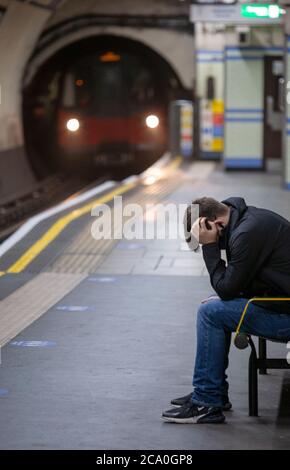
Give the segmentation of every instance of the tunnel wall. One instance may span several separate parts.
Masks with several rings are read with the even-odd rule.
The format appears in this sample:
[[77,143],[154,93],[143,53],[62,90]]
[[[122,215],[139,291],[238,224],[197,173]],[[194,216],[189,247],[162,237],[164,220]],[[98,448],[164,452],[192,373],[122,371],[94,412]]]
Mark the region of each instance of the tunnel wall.
[[27,70],[25,85],[27,85],[41,65],[55,53],[64,47],[72,43],[87,37],[104,34],[121,36],[140,41],[161,55],[171,66],[178,76],[181,82],[185,88],[191,89],[193,85],[194,69],[193,58],[190,60],[192,56],[193,42],[193,37],[187,34],[173,31],[169,31],[161,29],[145,28],[140,29],[127,27],[121,27],[94,26],[90,27],[86,27],[65,36],[57,40],[47,48],[31,62]]
[[226,27],[225,59],[225,137],[224,160],[225,168],[263,168],[263,139],[264,99],[264,55],[283,55],[284,49],[284,41],[282,28],[273,27],[263,27],[251,28],[251,43],[247,46],[240,47],[237,41],[237,36],[234,27]]
[[[97,0],[68,0],[52,14],[46,24],[46,28],[55,27],[65,21],[71,21],[75,18],[87,15],[124,15],[132,16],[136,15],[151,18],[166,17],[175,20],[181,16],[185,18],[189,16],[189,5],[186,3],[163,0],[125,0],[119,1]],[[154,28],[134,27],[104,27],[97,27],[90,33],[97,34],[111,34],[120,35],[143,42],[157,52],[166,59],[175,71],[186,88],[192,88],[193,84],[194,67],[192,58],[193,39],[193,35],[177,31]],[[88,35],[84,28],[81,38]],[[73,40],[72,36],[64,45],[68,44]]]
[[116,0],[112,1],[104,0],[66,0],[63,4],[50,18],[47,24],[48,27],[55,25],[62,21],[81,15],[94,14],[123,15],[121,14],[135,15],[135,14],[147,16],[172,16],[173,18],[179,15],[189,15],[189,8],[188,4],[176,1],[160,0]]
[[24,148],[21,105],[21,84],[24,68],[38,36],[50,13],[43,9],[38,8],[32,5],[11,1],[0,26],[0,55],[1,61],[0,76],[1,94],[0,117],[1,122],[0,131],[0,200],[16,193],[24,191],[34,183],[34,176],[26,157]]

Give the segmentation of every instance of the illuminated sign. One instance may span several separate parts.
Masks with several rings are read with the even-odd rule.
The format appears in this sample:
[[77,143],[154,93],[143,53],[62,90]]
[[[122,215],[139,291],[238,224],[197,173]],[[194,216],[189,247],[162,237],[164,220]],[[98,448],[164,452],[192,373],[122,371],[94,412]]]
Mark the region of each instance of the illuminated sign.
[[249,18],[264,18],[275,19],[280,18],[284,11],[283,10],[279,5],[271,4],[243,4],[245,5],[241,5],[241,13],[242,17]]
[[113,53],[115,52],[110,51],[108,52],[107,52],[101,56],[100,57],[100,61],[105,62],[116,62],[120,61],[121,57],[120,55]]
[[263,25],[274,24],[281,24],[283,20],[283,15],[285,14],[285,10],[276,4],[260,3],[262,4],[254,3],[241,4],[235,3],[237,4],[211,4],[213,5],[205,4],[192,4],[190,10],[190,18],[191,22],[195,23],[197,22],[229,24]]

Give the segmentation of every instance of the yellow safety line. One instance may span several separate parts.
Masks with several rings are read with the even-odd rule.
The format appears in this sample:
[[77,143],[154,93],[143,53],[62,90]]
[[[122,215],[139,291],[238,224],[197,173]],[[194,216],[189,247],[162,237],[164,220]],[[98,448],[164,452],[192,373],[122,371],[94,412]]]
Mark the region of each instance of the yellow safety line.
[[0,277],[6,274],[5,272],[0,271]]
[[[128,183],[114,190],[100,198],[95,200],[80,208],[72,211],[66,215],[58,219],[45,234],[34,243],[6,272],[10,273],[20,273],[64,230],[70,222],[90,212],[94,206],[108,202],[116,196],[127,192],[137,185],[138,182],[131,182],[133,183]],[[166,169],[172,170],[178,167],[182,161],[182,157],[178,156],[170,163]]]
[[247,311],[250,304],[251,303],[255,301],[290,301],[290,298],[269,298],[261,297],[257,297],[249,300],[245,306],[245,307],[242,314],[237,328],[235,334],[235,339],[239,333],[244,319]]
[[83,215],[84,215],[90,212],[94,206],[108,202],[116,196],[127,192],[135,186],[136,186],[136,182],[132,182],[124,185],[98,199],[95,200],[78,209],[72,211],[66,215],[58,219],[45,234],[34,243],[7,271],[9,273],[18,273],[24,270],[46,247],[66,228],[69,223]]
[[181,163],[183,159],[180,155],[176,156],[172,162],[168,165],[167,169],[169,170],[173,170],[177,168]]

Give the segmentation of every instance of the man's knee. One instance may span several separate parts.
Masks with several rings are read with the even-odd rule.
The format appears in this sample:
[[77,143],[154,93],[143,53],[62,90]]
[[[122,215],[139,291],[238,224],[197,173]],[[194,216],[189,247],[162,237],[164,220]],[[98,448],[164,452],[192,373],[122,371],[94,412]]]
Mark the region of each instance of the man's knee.
[[239,322],[242,313],[245,305],[248,299],[234,299],[230,301],[224,301],[220,299],[216,299],[204,303],[199,306],[198,312],[197,323],[200,324],[205,323],[213,325],[220,328],[220,327],[229,331],[235,331]]
[[218,313],[221,308],[221,303],[223,303],[219,300],[212,300],[201,304],[198,310],[198,319],[197,317],[198,322],[207,322],[216,324],[218,321],[218,317],[219,317]]

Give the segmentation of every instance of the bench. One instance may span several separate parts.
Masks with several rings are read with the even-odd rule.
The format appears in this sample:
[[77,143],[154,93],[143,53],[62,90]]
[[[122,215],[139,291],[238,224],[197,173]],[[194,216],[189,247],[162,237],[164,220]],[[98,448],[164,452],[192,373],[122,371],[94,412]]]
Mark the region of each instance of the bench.
[[267,358],[267,341],[277,342],[283,344],[287,344],[289,340],[277,340],[277,339],[258,337],[258,354],[255,345],[250,335],[239,332],[248,308],[251,302],[256,301],[290,301],[290,298],[257,298],[259,297],[248,300],[240,319],[235,335],[234,342],[237,348],[244,349],[249,345],[251,349],[251,353],[249,358],[248,379],[249,409],[249,416],[258,417],[258,372],[261,375],[267,374],[267,369],[290,369],[290,365],[287,361],[285,353],[285,358]]
[[262,375],[267,374],[267,369],[290,369],[290,365],[287,361],[285,352],[285,358],[267,358],[267,340],[281,343],[282,344],[287,344],[288,341],[280,341],[269,339],[259,337],[258,342],[258,353],[257,353],[255,345],[251,337],[249,337],[248,342],[251,348],[251,353],[249,359],[248,377],[249,399],[249,416],[258,417],[258,372]]

